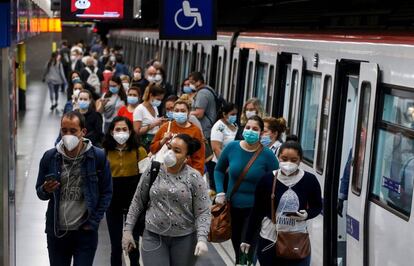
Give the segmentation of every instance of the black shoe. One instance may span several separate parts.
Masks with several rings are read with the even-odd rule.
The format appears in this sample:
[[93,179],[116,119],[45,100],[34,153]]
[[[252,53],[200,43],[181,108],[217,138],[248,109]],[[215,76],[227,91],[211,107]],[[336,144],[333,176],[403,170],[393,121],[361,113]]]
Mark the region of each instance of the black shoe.
[[52,104],[50,108],[50,110],[52,110],[56,107]]
[[54,108],[55,108],[59,105],[57,104],[58,103],[54,104]]

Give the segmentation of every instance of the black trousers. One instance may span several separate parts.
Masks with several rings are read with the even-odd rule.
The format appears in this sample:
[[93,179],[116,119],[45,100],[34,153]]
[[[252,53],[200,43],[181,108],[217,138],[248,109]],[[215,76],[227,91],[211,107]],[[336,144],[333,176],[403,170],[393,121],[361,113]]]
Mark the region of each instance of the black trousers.
[[[240,245],[244,239],[247,230],[249,217],[251,212],[252,208],[239,208],[231,207],[232,230],[232,235],[231,239],[236,256],[235,260],[237,265],[240,261],[240,256],[241,254],[240,249]],[[251,246],[249,250],[249,255],[251,258],[255,258],[256,242],[257,237],[254,237],[252,243],[250,243]]]
[[[122,266],[122,241],[123,227],[129,207],[131,201],[136,189],[138,183],[138,179],[137,175],[132,177],[115,177],[113,180],[113,197],[110,205],[106,213],[106,217],[111,244],[111,266]],[[139,235],[138,228],[135,226],[133,233],[137,248],[132,250],[128,255],[131,262],[130,266],[139,266],[139,259],[140,255],[138,245],[139,247]]]

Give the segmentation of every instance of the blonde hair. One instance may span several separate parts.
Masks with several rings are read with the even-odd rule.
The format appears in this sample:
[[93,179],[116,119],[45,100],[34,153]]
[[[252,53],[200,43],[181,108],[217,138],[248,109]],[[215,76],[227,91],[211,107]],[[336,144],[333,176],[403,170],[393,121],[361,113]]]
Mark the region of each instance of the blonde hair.
[[192,106],[192,101],[189,95],[188,94],[184,94],[180,96],[178,100],[174,103],[174,105],[178,103],[179,102],[183,104],[186,104],[188,107],[190,111]]
[[254,104],[253,105],[257,111],[257,116],[262,117],[264,116],[264,113],[262,105],[259,99],[257,98],[252,98],[248,100],[247,100],[244,105],[242,110],[241,119],[241,125],[245,125],[246,124],[248,119],[247,118],[245,114],[246,112],[246,106],[250,104]]
[[263,122],[268,124],[268,129],[273,132],[277,132],[278,134],[278,139],[280,139],[282,134],[286,132],[287,128],[287,121],[282,117],[277,118],[273,117],[265,117],[264,119],[263,117]]
[[142,96],[143,101],[149,101],[151,95],[154,96],[165,95],[165,90],[161,87],[158,85],[154,83],[150,83],[146,88],[144,93],[143,98]]

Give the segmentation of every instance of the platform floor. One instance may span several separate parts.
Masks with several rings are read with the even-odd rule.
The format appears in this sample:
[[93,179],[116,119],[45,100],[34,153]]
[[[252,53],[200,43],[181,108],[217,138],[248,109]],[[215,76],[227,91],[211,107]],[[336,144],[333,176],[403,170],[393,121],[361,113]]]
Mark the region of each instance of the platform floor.
[[[50,110],[50,102],[46,84],[41,82],[44,67],[49,57],[53,41],[59,42],[58,36],[50,34],[43,34],[28,40],[27,45],[27,74],[28,86],[26,95],[27,111],[19,113],[17,137],[17,167],[16,190],[16,254],[17,266],[40,266],[49,265],[46,240],[46,236],[44,232],[45,224],[45,214],[48,203],[37,198],[35,190],[39,162],[44,152],[52,147],[58,134],[61,115],[66,96],[61,94],[59,98],[59,107],[53,111]],[[199,259],[197,265],[233,265],[231,258],[233,254],[230,242],[222,245],[209,245],[209,254]],[[99,231],[99,242],[94,265],[99,266],[110,265],[110,247],[109,236],[105,220],[102,220]]]

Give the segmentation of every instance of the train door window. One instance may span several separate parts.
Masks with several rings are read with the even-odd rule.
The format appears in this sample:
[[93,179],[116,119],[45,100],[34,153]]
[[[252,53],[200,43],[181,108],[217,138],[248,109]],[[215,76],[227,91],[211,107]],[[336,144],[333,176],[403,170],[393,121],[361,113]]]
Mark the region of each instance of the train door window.
[[356,143],[354,153],[354,162],[352,184],[352,190],[354,194],[359,195],[361,191],[362,185],[365,156],[367,134],[369,111],[370,102],[371,94],[371,87],[369,83],[364,82],[361,86],[361,96],[360,100],[359,105],[357,128],[357,132],[359,132],[359,136],[356,136]]
[[247,81],[245,90],[245,94],[244,101],[247,101],[250,97],[250,91],[251,91],[250,87],[252,75],[253,69],[253,63],[249,61],[248,66]]
[[322,174],[324,169],[324,164],[326,155],[327,143],[327,136],[328,128],[329,114],[331,98],[332,77],[327,75],[324,79],[323,96],[322,110],[321,115],[319,135],[318,148],[316,168],[319,173]]
[[216,83],[215,83],[217,87],[216,89],[219,93],[220,95],[221,93],[221,84],[222,70],[221,72],[222,66],[222,57],[220,56],[218,56],[217,71],[218,69],[216,76]]
[[267,86],[266,82],[267,80],[267,76],[268,64],[266,63],[258,62],[256,65],[256,75],[255,86],[253,89],[253,96],[259,99],[263,106],[266,106],[266,100]]
[[292,80],[288,80],[291,74],[291,64],[287,64],[286,75],[286,80],[285,89],[284,87],[285,94],[283,106],[284,106],[283,112],[283,116],[288,118],[287,122],[289,126],[287,127],[290,128],[291,126],[291,115],[293,100],[293,94],[291,90],[291,84],[295,78],[296,80],[297,78],[297,71],[295,71],[292,75]]
[[371,180],[372,181],[370,195],[373,201],[408,221],[411,211],[413,191],[414,165],[414,93],[386,88],[380,100],[380,113],[376,124],[375,149],[373,159],[373,168]]
[[307,72],[305,75],[304,89],[302,99],[302,104],[300,124],[300,130],[299,134],[300,140],[303,150],[303,155],[305,162],[313,163],[314,159],[314,155],[316,139],[317,123],[318,113],[320,101],[321,81],[321,74]]
[[233,75],[229,78],[231,78],[231,83],[229,99],[234,102],[235,98],[236,88],[237,79],[238,59],[236,58],[234,58],[233,61],[231,75]]
[[227,73],[227,66],[226,53],[226,49],[224,49],[223,62],[223,66],[221,72],[222,72],[221,77],[221,95],[226,95],[225,91],[226,79],[226,75],[223,73]]
[[274,80],[275,76],[275,67],[272,65],[271,65],[268,74],[269,72],[268,79],[268,84],[267,88],[268,90],[266,94],[266,113],[271,114],[272,110],[272,104],[273,100],[272,99],[274,94],[272,90],[275,88]]

